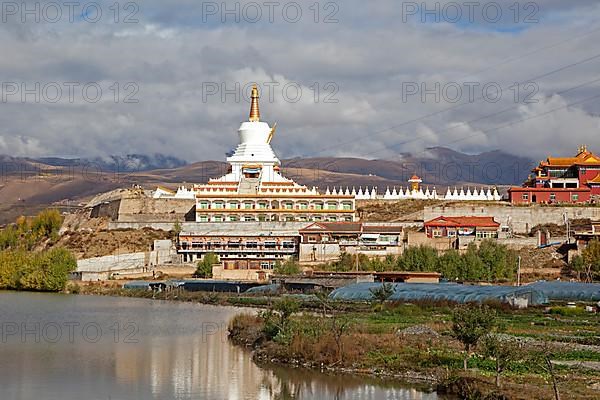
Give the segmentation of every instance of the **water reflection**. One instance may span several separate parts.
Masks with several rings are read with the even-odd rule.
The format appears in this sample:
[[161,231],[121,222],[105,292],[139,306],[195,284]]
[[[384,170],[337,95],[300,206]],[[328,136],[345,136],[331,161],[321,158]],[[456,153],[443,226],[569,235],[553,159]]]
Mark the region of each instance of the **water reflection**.
[[[0,346],[0,399],[42,399],[46,400],[95,399],[103,400],[156,399],[315,399],[396,399],[427,400],[440,398],[434,394],[393,382],[350,376],[323,375],[316,372],[272,366],[261,368],[254,364],[248,351],[232,345],[226,339],[226,323],[236,312],[250,312],[233,308],[121,298],[2,292],[0,298],[1,341]],[[101,334],[95,335],[99,327]]]

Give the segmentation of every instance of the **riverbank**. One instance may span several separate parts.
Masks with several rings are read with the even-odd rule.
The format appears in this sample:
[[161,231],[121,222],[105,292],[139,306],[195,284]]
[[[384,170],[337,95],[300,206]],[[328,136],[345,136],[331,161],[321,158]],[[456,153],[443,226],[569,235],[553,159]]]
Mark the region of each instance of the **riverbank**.
[[[550,314],[539,308],[522,311],[497,309],[498,317],[503,327],[502,337],[517,341],[516,351],[500,373],[500,388],[495,385],[496,365],[494,358],[483,355],[482,346],[478,346],[468,361],[468,371],[463,370],[463,346],[452,335],[452,307],[435,305],[390,304],[378,309],[318,314],[313,313],[293,315],[275,335],[273,324],[283,324],[280,314],[240,315],[233,319],[229,328],[231,340],[236,344],[253,349],[254,359],[259,363],[274,363],[327,371],[336,371],[426,381],[434,385],[439,393],[450,393],[468,399],[553,399],[552,374],[557,381],[559,391],[574,399],[597,399],[600,395],[600,372],[593,367],[600,358],[599,316]],[[554,370],[551,374],[540,357],[540,351],[546,345]]]
[[274,335],[273,326],[267,321],[278,316],[273,306],[281,296],[255,296],[220,293],[174,291],[157,292],[122,289],[116,281],[77,285],[77,292],[83,294],[149,298],[219,305],[260,308],[260,313],[245,314],[233,319],[229,328],[229,339],[236,345],[251,348],[256,363],[288,366],[325,372],[354,374],[401,380],[420,381],[436,388],[439,393],[448,393],[469,399],[554,399],[550,376],[543,364],[526,355],[544,344],[549,344],[559,390],[575,399],[597,399],[600,395],[600,371],[595,367],[600,360],[600,315],[586,313],[582,308],[572,309],[558,306],[515,310],[494,304],[503,336],[515,339],[524,357],[515,357],[502,369],[500,390],[495,385],[496,366],[494,360],[481,354],[478,348],[468,360],[468,371],[462,371],[463,347],[452,335],[452,305],[423,302],[419,304],[343,303],[335,305],[335,310],[323,306],[322,300],[300,302],[290,313],[288,327],[284,335]]

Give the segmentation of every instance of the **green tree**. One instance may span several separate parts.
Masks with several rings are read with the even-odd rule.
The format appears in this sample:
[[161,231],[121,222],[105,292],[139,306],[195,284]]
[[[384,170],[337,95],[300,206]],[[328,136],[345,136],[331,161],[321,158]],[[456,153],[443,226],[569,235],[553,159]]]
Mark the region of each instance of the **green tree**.
[[441,273],[446,279],[451,280],[464,279],[464,272],[466,268],[464,266],[464,260],[457,250],[452,249],[445,252],[438,258],[437,267],[437,271]]
[[397,266],[399,270],[408,271],[435,271],[438,265],[437,261],[438,259],[437,251],[429,246],[421,245],[417,247],[410,247],[397,259]]
[[507,246],[499,243],[495,240],[489,239],[484,239],[480,244],[477,253],[483,265],[483,277],[487,282],[491,282],[513,277],[516,262],[516,259],[512,252],[508,250]]
[[467,370],[467,364],[471,349],[476,346],[481,338],[492,330],[496,324],[496,316],[495,312],[486,306],[475,305],[459,306],[452,313],[452,336],[463,344],[465,353],[463,361],[464,370]]
[[463,255],[463,261],[461,266],[463,269],[460,275],[462,280],[475,281],[484,279],[485,273],[485,266],[478,254],[478,249],[476,243],[473,242],[468,245],[467,250]]
[[600,274],[600,242],[597,238],[588,243],[587,247],[583,250],[582,255],[584,263],[585,281],[588,282],[592,282],[596,276],[596,275]]
[[196,270],[194,276],[201,278],[212,278],[212,271],[213,265],[219,263],[219,259],[217,255],[213,253],[206,253],[200,261],[198,261]]

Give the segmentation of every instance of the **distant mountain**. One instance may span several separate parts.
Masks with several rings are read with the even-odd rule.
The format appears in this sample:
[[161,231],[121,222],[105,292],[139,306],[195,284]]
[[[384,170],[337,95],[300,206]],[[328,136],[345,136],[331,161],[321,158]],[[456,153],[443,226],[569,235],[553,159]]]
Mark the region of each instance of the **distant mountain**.
[[28,160],[52,166],[63,167],[72,167],[89,166],[99,170],[111,172],[123,172],[128,173],[167,168],[176,168],[184,166],[188,163],[176,157],[159,154],[150,155],[136,154],[130,154],[123,156],[110,156],[103,158],[98,157],[94,158],[81,158],[69,159],[54,157],[46,157],[31,159]]
[[370,160],[355,158],[309,158],[284,160],[283,167],[287,169],[292,168],[310,169],[316,171],[324,171],[337,173],[358,175],[368,180],[376,181],[378,178],[398,184],[406,184],[411,177],[416,174],[423,180],[423,184],[443,186],[476,184],[487,185],[519,185],[526,179],[534,165],[534,161],[530,159],[516,156],[500,151],[494,151],[473,155],[466,154],[442,147],[433,147],[418,155],[404,154],[393,160],[386,159]]
[[[134,155],[89,159],[37,158],[23,158],[0,155],[3,178],[0,182],[0,223],[11,221],[20,214],[30,214],[50,204],[72,205],[85,202],[96,194],[119,188],[126,188],[136,184],[146,188],[154,188],[159,185],[175,188],[181,184],[203,183],[227,173],[228,164],[221,161],[206,161],[188,164],[174,157],[159,155]],[[392,160],[369,160],[357,158],[338,158],[326,157],[282,160],[282,171],[285,176],[310,187],[315,186],[320,188],[377,186],[381,193],[386,187],[405,186],[412,175],[417,173],[423,180],[423,185],[436,188],[440,192],[445,192],[446,186],[491,185],[519,185],[527,176],[534,164],[532,160],[497,151],[469,155],[436,146],[417,156],[403,154]]]

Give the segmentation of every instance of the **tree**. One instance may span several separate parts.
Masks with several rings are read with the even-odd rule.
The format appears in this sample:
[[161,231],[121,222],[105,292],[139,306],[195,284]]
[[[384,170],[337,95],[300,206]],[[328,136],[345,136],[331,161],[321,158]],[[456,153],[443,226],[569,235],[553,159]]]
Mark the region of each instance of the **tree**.
[[571,261],[569,266],[570,266],[571,271],[576,272],[577,274],[577,280],[580,281],[581,279],[581,274],[586,271],[585,265],[585,261],[581,255],[576,255]]
[[451,249],[442,254],[438,259],[437,266],[437,271],[441,273],[446,279],[451,280],[461,280],[465,278],[463,272],[466,268],[464,266],[464,260],[457,250]]
[[182,226],[180,222],[179,221],[175,221],[173,225],[172,232],[173,232],[175,237],[177,238],[178,236],[182,231]]
[[452,333],[454,337],[463,344],[465,353],[463,363],[464,369],[467,370],[467,364],[470,354],[471,348],[476,346],[480,339],[494,328],[496,324],[496,317],[495,312],[486,306],[475,305],[457,307],[452,314]]
[[285,296],[275,301],[269,309],[261,313],[264,323],[263,331],[268,338],[276,340],[280,342],[288,342],[290,339],[290,322],[292,315],[298,312],[300,308],[298,301],[293,298],[288,296]]
[[32,221],[31,226],[32,233],[35,238],[40,238],[47,237],[52,239],[56,239],[59,230],[62,224],[62,217],[58,211],[54,209],[49,209],[41,211]]
[[477,253],[483,265],[484,279],[489,282],[507,278],[511,278],[514,272],[514,266],[516,263],[516,259],[514,255],[505,245],[499,243],[495,240],[489,239],[484,239],[480,244]]
[[373,299],[383,304],[387,300],[392,296],[395,291],[395,286],[390,283],[383,283],[380,286],[369,289]]
[[583,250],[582,255],[584,263],[585,281],[587,282],[591,282],[595,279],[593,278],[600,273],[600,241],[597,239],[595,239],[590,241],[585,249]]
[[344,347],[343,349],[343,337],[351,329],[352,322],[350,318],[342,312],[340,305],[335,301],[331,299],[325,293],[321,292],[316,294],[317,299],[322,305],[323,318],[327,318],[327,313],[329,313],[328,319],[330,330],[333,336],[336,346],[338,362],[343,362]]
[[433,271],[437,268],[438,262],[438,258],[437,251],[430,246],[421,245],[417,247],[410,247],[398,258],[397,265],[399,270],[410,271]]
[[336,272],[337,271],[350,271],[353,267],[354,266],[353,259],[352,255],[349,254],[343,251],[340,254],[339,260],[333,262],[333,266]]
[[300,307],[298,301],[293,298],[288,296],[285,296],[274,302],[273,308],[279,315],[280,321],[280,326],[283,331],[286,328],[292,315],[298,312]]
[[489,334],[483,338],[483,356],[494,359],[496,376],[495,383],[498,388],[500,388],[500,377],[503,371],[507,368],[510,363],[520,359],[520,347],[515,340],[510,338],[502,340],[497,335]]
[[275,265],[274,270],[275,274],[282,275],[297,275],[301,272],[299,264],[293,259],[289,259],[282,263],[278,261]]
[[64,289],[68,280],[69,273],[75,270],[77,265],[76,259],[68,250],[61,248],[55,248],[48,251],[34,253],[25,251],[21,249],[13,250],[5,250],[0,253],[0,288],[9,289],[43,291],[60,291]]
[[217,255],[213,253],[206,253],[202,259],[197,263],[197,268],[195,272],[194,276],[202,278],[212,278],[212,271],[213,265],[219,263],[219,259]]
[[461,272],[462,280],[475,281],[482,280],[485,275],[485,266],[478,254],[478,250],[476,242],[472,242],[467,246],[467,250],[463,256],[463,262],[461,266],[463,269]]
[[560,394],[558,386],[557,375],[551,360],[557,356],[556,351],[546,340],[533,349],[529,354],[530,361],[539,367],[550,376],[554,393],[555,400],[560,400]]

